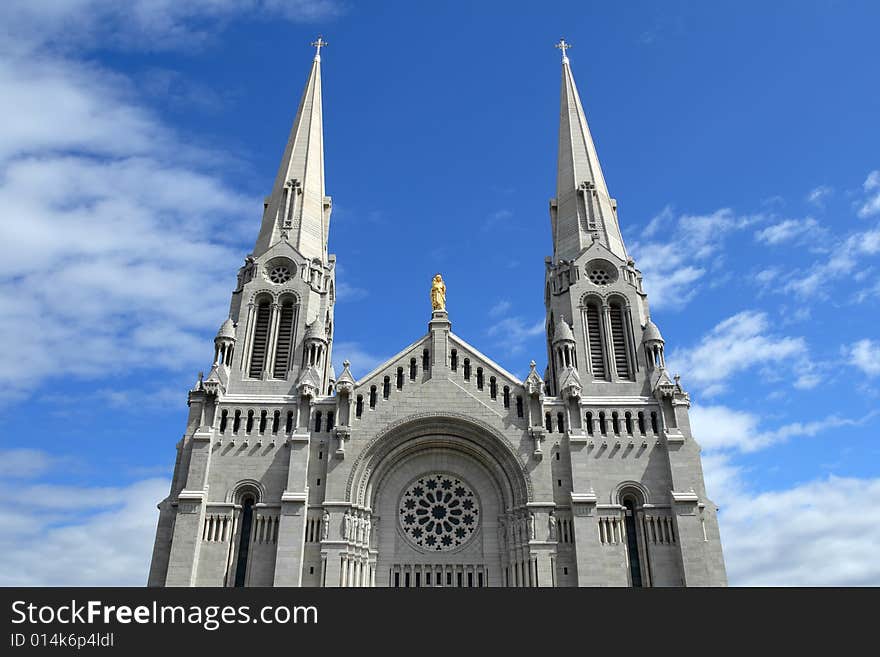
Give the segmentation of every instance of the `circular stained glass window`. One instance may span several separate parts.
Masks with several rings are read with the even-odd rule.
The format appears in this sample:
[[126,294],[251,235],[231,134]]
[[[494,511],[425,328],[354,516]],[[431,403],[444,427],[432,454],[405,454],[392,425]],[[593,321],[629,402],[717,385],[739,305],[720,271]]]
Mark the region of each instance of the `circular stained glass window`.
[[596,285],[602,286],[607,285],[610,281],[610,276],[607,270],[603,269],[596,268],[589,271],[589,274],[588,274],[590,281]]
[[399,512],[399,523],[406,537],[418,547],[426,550],[441,551],[454,549],[466,543],[473,535],[479,523],[479,507],[477,498],[468,485],[450,474],[432,473],[417,479],[406,489],[400,501]]
[[284,266],[275,266],[270,270],[268,275],[269,279],[272,283],[281,284],[291,280],[291,272],[289,268]]

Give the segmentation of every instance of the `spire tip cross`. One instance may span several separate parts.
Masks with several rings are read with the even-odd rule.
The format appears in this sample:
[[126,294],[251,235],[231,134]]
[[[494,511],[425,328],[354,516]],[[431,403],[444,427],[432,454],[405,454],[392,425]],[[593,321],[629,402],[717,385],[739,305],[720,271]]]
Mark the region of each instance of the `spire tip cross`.
[[316,48],[316,57],[320,57],[320,49],[328,45],[328,43],[322,39],[322,35],[319,35],[316,41],[312,42],[313,43],[309,44]]
[[571,43],[566,42],[564,38],[557,44],[555,44],[555,47],[561,50],[563,55],[563,60],[567,60],[566,50],[572,47]]

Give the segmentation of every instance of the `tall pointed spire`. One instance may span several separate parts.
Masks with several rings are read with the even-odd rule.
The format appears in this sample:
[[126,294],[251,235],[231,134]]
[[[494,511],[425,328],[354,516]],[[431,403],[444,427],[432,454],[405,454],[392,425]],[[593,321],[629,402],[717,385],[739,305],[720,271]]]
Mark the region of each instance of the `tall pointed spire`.
[[332,200],[325,196],[320,51],[327,44],[320,36],[312,44],[316,50],[308,80],[306,84],[270,197],[266,201],[261,229],[253,254],[259,256],[280,240],[285,239],[304,256],[310,259],[318,258],[325,263],[327,259],[327,243]]
[[562,50],[562,79],[556,199],[551,204],[551,219],[553,231],[554,259],[573,259],[592,242],[594,235],[610,250],[624,261],[628,258],[617,221],[616,202],[609,195],[597,154],[575,83],[566,50],[572,46],[563,39],[555,46]]

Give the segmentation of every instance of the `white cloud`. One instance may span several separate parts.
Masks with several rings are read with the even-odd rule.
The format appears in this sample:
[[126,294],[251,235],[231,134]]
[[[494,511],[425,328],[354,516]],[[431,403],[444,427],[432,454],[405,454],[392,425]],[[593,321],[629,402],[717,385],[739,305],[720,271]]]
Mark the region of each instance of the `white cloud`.
[[863,218],[880,214],[880,170],[876,170],[869,173],[863,185],[864,190],[869,195],[863,203],[858,212],[859,216]]
[[11,449],[0,449],[0,477],[9,478],[31,478],[47,472],[56,460],[47,453],[41,450],[25,448],[15,448]]
[[509,311],[512,307],[512,303],[506,300],[501,300],[489,309],[488,315],[491,317],[495,317],[503,315]]
[[0,493],[7,502],[0,511],[0,551],[3,555],[3,567],[0,571],[0,586],[144,586],[146,581],[158,516],[156,504],[168,494],[170,483],[166,478],[152,478],[117,487],[51,484],[38,480],[69,459],[33,449],[0,451]]
[[228,265],[244,256],[243,241],[258,213],[261,202],[232,190],[208,171],[214,160],[185,145],[132,97],[126,80],[90,65],[36,55],[0,59],[0,198],[4,213],[0,236],[5,248],[0,267],[0,337],[15,355],[0,365],[0,384],[13,396],[25,394],[47,378],[66,375],[97,376],[146,365],[172,368],[195,367],[211,355],[206,340],[225,315],[234,274]]
[[489,336],[500,339],[499,343],[510,355],[521,353],[528,342],[535,337],[543,335],[545,331],[544,321],[540,320],[533,324],[529,324],[521,317],[506,317],[499,320],[486,331]]
[[820,185],[809,192],[807,196],[807,201],[812,204],[820,207],[824,207],[824,200],[833,193],[833,189],[830,186]]
[[753,413],[734,409],[721,405],[710,405],[706,406],[695,404],[690,410],[690,419],[694,437],[704,449],[711,452],[728,451],[734,450],[745,453],[758,451],[773,445],[783,443],[793,438],[812,437],[830,429],[863,425],[877,415],[876,411],[857,419],[845,418],[834,415],[805,422],[794,422],[785,424],[771,430],[761,429],[759,416]]
[[223,23],[233,20],[276,17],[295,22],[313,22],[332,18],[342,13],[342,3],[332,0],[189,0],[182,2],[171,0],[129,0],[123,3],[112,0],[6,0],[0,7],[0,18],[9,34],[14,34],[20,46],[35,48],[48,42],[70,48],[112,47],[125,50],[140,50],[193,49],[207,42]]
[[776,245],[790,241],[815,240],[821,237],[825,231],[815,219],[808,217],[804,219],[790,219],[777,223],[755,232],[755,240],[771,245]]
[[781,289],[785,292],[792,292],[803,298],[812,298],[818,295],[823,297],[833,282],[853,273],[862,262],[865,256],[872,256],[880,253],[880,225],[870,229],[853,233],[830,248],[831,254],[826,261],[813,264],[805,273],[799,276],[792,275],[786,286]]
[[[719,266],[721,259],[718,254],[727,236],[763,220],[762,216],[738,216],[730,208],[724,208],[707,215],[681,215],[676,219],[671,209],[667,207],[651,220],[643,232],[643,241],[636,241],[631,244],[631,250],[645,279],[645,286],[653,309],[684,307],[698,291],[701,279],[713,268]],[[661,234],[665,239],[657,240]]]
[[880,375],[880,342],[869,339],[862,339],[849,346],[846,351],[847,351],[850,363],[856,366],[869,376],[876,376]]
[[676,349],[669,358],[669,368],[673,371],[687,373],[687,380],[699,386],[706,397],[723,392],[732,376],[758,366],[772,363],[780,367],[788,367],[797,363],[806,352],[806,343],[802,337],[775,336],[771,334],[769,320],[764,312],[744,311],[720,322],[693,347],[686,349]]
[[353,376],[358,379],[368,373],[388,359],[388,356],[379,356],[364,350],[359,343],[350,341],[345,341],[341,342],[335,342],[333,346],[333,364],[338,376],[342,371],[342,364],[344,360],[349,360],[351,364],[350,366]]
[[[880,582],[880,562],[874,557],[880,540],[880,512],[864,502],[880,496],[880,479],[843,478],[831,476],[778,491],[756,492],[744,480],[744,472],[722,456],[704,458],[707,482],[721,508],[719,517],[725,561],[730,584],[737,586],[877,586]],[[850,510],[857,506],[857,513],[842,510]]]
[[[862,479],[831,476],[780,490],[758,491],[750,480],[751,470],[735,463],[732,450],[746,450],[753,445],[758,449],[795,436],[812,436],[842,425],[862,425],[875,415],[850,421],[832,416],[803,424],[793,423],[769,432],[761,432],[755,415],[721,407],[710,407],[700,411],[696,406],[691,410],[695,436],[705,449],[702,460],[707,489],[711,498],[720,508],[719,519],[724,555],[730,584],[736,586],[875,586],[880,584],[880,566],[874,556],[880,536],[880,513],[864,502],[880,495],[880,479]],[[840,512],[858,505],[859,513]]]

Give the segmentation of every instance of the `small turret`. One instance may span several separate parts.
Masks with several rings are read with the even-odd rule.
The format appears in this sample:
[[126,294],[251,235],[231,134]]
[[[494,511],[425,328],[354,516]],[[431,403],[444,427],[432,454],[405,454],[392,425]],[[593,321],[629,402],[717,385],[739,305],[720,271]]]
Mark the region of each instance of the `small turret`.
[[643,330],[643,334],[642,341],[646,351],[646,358],[649,365],[652,369],[665,369],[664,344],[664,340],[656,324],[649,318]]
[[235,326],[231,318],[227,318],[221,326],[214,340],[215,350],[213,366],[224,365],[228,368],[232,360],[233,356],[235,341]]

